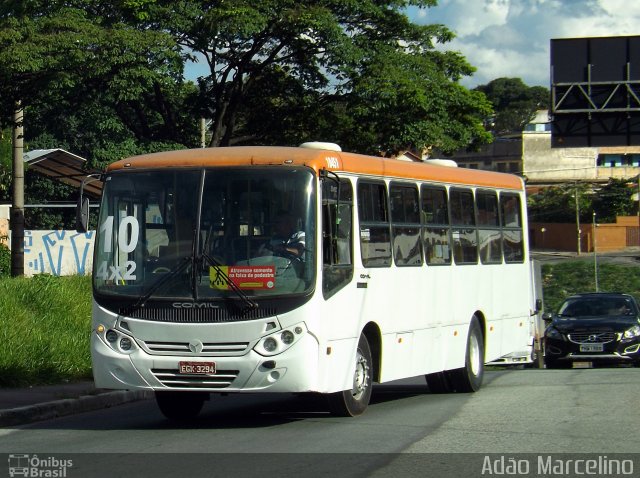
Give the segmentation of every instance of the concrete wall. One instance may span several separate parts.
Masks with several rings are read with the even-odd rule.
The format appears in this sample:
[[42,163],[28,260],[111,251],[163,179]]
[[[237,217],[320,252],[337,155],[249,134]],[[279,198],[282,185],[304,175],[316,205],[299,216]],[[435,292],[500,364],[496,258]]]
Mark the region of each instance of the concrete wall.
[[[56,275],[90,274],[92,265],[95,231],[91,231],[85,234],[81,234],[71,230],[34,230],[25,230],[24,249],[24,260],[25,276],[30,276],[41,273]],[[2,205],[0,209],[0,236],[10,236],[9,225],[9,206]],[[6,240],[5,244],[10,248],[10,241]]]
[[[523,132],[523,173],[531,182],[563,182],[579,180],[598,180],[597,162],[598,150],[594,148],[551,148],[551,132]],[[615,168],[604,168],[608,170]]]

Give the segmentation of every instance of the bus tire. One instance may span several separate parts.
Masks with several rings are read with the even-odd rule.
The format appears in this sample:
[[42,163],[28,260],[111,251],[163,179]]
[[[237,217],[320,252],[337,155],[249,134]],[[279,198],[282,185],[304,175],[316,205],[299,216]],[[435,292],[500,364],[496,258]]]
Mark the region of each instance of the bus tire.
[[373,384],[372,383],[372,355],[368,341],[364,335],[360,336],[356,356],[356,364],[352,389],[334,393],[328,394],[328,401],[329,409],[333,415],[347,417],[354,417],[362,414],[366,409],[369,403],[371,397]]
[[198,392],[155,391],[155,396],[157,404],[160,410],[165,417],[170,420],[181,421],[195,418],[200,412],[203,406],[204,402],[208,397],[208,393]]
[[424,375],[430,392],[435,394],[446,393],[450,393],[452,390],[451,386],[447,372],[442,371]]
[[482,383],[484,371],[484,342],[482,330],[479,321],[475,315],[471,321],[467,340],[465,358],[465,366],[459,369],[453,370],[450,373],[451,382],[456,392],[461,392],[465,393],[478,391]]

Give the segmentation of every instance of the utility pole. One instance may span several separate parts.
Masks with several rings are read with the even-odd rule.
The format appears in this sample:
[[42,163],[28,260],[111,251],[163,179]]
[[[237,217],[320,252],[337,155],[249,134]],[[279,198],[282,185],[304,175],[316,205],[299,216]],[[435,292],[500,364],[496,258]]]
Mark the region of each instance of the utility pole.
[[13,120],[13,133],[12,137],[13,151],[12,161],[13,165],[12,188],[12,205],[10,218],[11,236],[11,275],[15,277],[24,275],[24,167],[23,152],[24,148],[23,135],[24,110],[19,100],[15,105]]

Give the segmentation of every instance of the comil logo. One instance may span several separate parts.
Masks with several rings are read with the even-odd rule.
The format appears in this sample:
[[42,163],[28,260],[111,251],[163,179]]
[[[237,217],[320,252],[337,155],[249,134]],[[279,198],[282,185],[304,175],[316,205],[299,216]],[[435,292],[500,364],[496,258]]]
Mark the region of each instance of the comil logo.
[[9,476],[14,477],[53,478],[63,478],[67,477],[67,470],[73,466],[72,460],[68,459],[60,459],[50,456],[44,457],[38,457],[38,455],[18,454],[10,454],[8,458]]

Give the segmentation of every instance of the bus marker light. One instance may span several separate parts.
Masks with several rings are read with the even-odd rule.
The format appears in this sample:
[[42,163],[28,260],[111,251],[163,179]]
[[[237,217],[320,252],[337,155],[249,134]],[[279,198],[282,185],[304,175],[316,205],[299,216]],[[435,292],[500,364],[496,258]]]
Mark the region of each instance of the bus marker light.
[[104,333],[105,327],[101,324],[97,326],[96,331],[100,334]]
[[271,360],[263,363],[262,366],[267,369],[273,369],[277,366],[276,365],[275,361]]
[[326,351],[327,355],[330,355],[332,351],[332,348],[331,347],[327,347]]
[[454,336],[457,336],[458,334],[458,332],[456,331],[454,331]]
[[303,331],[302,327],[298,326],[296,328],[295,326],[294,332],[299,335],[299,333],[300,335]]

